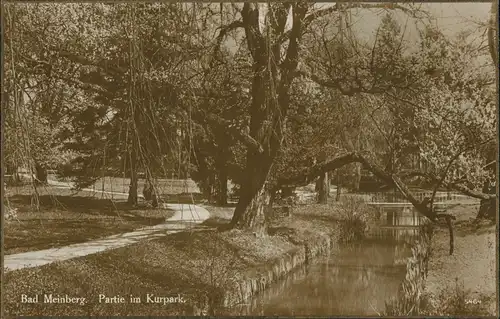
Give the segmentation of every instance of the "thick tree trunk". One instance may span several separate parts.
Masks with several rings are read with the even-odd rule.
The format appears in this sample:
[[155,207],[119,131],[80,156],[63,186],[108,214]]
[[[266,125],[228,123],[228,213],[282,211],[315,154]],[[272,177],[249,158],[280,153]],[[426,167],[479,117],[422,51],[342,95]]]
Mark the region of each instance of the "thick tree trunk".
[[329,181],[328,174],[327,172],[323,172],[325,173],[321,174],[317,181],[317,202],[321,204],[327,204],[330,190],[330,185]]
[[493,220],[493,222],[496,218],[496,211],[497,203],[496,199],[491,199],[487,200],[483,199],[480,203],[480,207],[477,214],[476,219],[484,219]]
[[267,231],[266,218],[266,212],[271,202],[271,191],[266,183],[268,178],[271,167],[271,161],[266,156],[258,155],[250,151],[247,158],[246,178],[241,186],[239,199],[231,223],[233,227],[241,229],[249,229],[257,233],[264,233]]
[[138,180],[137,173],[134,171],[131,176],[130,179],[129,191],[128,196],[127,203],[130,205],[137,205],[138,201]]
[[156,208],[158,205],[158,199],[157,188],[154,184],[154,182],[153,178],[150,173],[151,170],[147,170],[149,171],[146,171],[146,178],[143,191],[143,195],[145,200],[151,201],[152,206]]
[[265,185],[262,185],[258,191],[251,193],[249,188],[243,189],[233,217],[232,223],[236,228],[243,229],[249,229],[258,234],[265,234],[267,231],[267,225],[266,220],[267,210],[270,208],[271,196],[270,192]]
[[[259,19],[259,6],[253,3],[246,2],[243,6],[241,13],[243,26],[245,30],[246,41],[253,60],[253,77],[251,93],[252,97],[249,109],[250,119],[248,130],[248,135],[260,145],[257,151],[254,147],[248,149],[245,176],[241,191],[241,195],[233,217],[232,223],[234,227],[251,229],[259,234],[266,231],[266,210],[269,206],[271,198],[271,185],[267,184],[271,167],[281,147],[283,140],[283,132],[287,114],[290,104],[290,88],[293,81],[298,63],[299,40],[302,34],[302,24],[308,9],[308,5],[303,3],[289,4],[282,4],[281,10],[273,10],[276,25],[272,28],[276,35],[273,39],[264,35],[260,32]],[[284,29],[291,6],[293,6],[293,23],[288,40],[288,44],[284,60],[279,65],[271,61],[281,55],[282,45],[279,34],[284,34]]]
[[216,201],[217,206],[223,206],[227,205],[228,189],[227,182],[228,184],[228,164],[230,156],[228,152],[228,148],[222,147],[218,155],[215,160],[216,172],[217,176],[216,195],[217,193]]
[[210,176],[205,176],[202,181],[201,180],[198,184],[203,196],[208,202],[212,202],[213,193],[212,190],[212,182],[210,182],[214,179]]

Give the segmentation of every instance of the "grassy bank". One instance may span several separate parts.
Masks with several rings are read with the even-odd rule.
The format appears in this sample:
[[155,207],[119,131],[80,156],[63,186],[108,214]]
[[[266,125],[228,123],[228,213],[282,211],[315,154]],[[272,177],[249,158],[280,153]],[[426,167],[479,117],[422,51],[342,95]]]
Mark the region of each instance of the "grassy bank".
[[172,216],[173,212],[164,209],[160,210],[147,207],[145,205],[135,208],[128,207],[125,202],[126,197],[112,200],[92,192],[83,191],[77,192],[67,189],[51,187],[39,187],[39,212],[35,207],[35,203],[31,195],[32,191],[30,186],[8,188],[8,197],[4,204],[17,211],[16,217],[6,223],[4,229],[4,255],[64,246],[131,231],[142,227],[155,225],[164,222],[166,218]]
[[[342,215],[335,205],[327,206],[314,205],[297,208],[291,217],[273,219],[268,232],[272,235],[262,237],[238,230],[220,231],[229,222],[233,208],[208,208],[213,216],[197,230],[169,235],[160,239],[140,243],[110,251],[35,268],[10,272],[5,275],[5,308],[9,315],[145,315],[189,315],[209,312],[207,306],[221,303],[226,290],[252,273],[256,274],[288,254],[303,248],[306,243],[313,243],[327,236],[336,240],[339,235],[339,219]],[[49,293],[87,298],[85,304],[45,304],[41,302],[34,304],[20,303],[22,295],[41,295]],[[171,299],[172,303],[148,303],[147,294],[168,297],[181,296],[182,300]],[[120,296],[125,297],[125,303],[99,303],[100,293],[109,297]],[[130,295],[141,297],[141,303],[130,303]],[[224,313],[224,309],[218,309],[219,313]]]
[[497,285],[496,264],[496,224],[488,222],[478,222],[474,219],[479,206],[475,204],[470,205],[460,204],[448,209],[448,213],[452,214],[456,219],[454,226],[455,239],[453,255],[449,256],[449,231],[444,227],[433,227],[431,239],[418,240],[413,249],[413,257],[408,261],[406,278],[403,283],[401,292],[396,299],[392,300],[386,304],[386,315],[395,316],[468,316],[496,316],[497,299],[496,292]]
[[432,243],[432,256],[429,262],[429,271],[426,283],[426,292],[429,296],[435,315],[462,316],[491,316],[496,315],[496,291],[498,283],[497,274],[496,224],[487,222],[476,222],[474,218],[478,210],[478,205],[459,205],[448,211],[457,218],[455,225],[455,248],[452,256],[448,255],[449,243],[449,235],[445,229],[440,229],[435,233]]

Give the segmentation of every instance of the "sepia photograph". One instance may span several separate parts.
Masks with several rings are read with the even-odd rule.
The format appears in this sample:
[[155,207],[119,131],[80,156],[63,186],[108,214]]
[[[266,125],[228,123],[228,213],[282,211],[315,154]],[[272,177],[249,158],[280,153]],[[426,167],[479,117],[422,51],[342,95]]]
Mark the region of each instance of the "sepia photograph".
[[322,2],[300,1],[268,2],[2,2],[2,118],[1,319],[22,316],[152,316],[451,317],[498,318],[498,73],[499,69],[497,2]]

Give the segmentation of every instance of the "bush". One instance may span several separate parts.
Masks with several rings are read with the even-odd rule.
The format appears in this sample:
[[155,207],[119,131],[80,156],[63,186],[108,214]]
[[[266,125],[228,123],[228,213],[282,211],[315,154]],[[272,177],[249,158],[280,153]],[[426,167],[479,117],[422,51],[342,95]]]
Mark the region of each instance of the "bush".
[[368,222],[370,218],[370,209],[363,199],[358,197],[350,196],[342,198],[338,206],[340,230],[339,241],[343,243],[350,242],[363,239],[368,228]]

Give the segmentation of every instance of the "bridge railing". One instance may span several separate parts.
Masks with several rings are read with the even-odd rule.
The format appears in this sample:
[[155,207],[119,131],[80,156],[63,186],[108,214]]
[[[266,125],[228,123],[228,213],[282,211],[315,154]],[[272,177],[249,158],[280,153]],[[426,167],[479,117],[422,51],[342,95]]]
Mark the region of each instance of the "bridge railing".
[[[356,195],[362,197],[365,201],[370,202],[384,202],[403,203],[408,201],[401,193],[391,192],[365,192],[363,193],[356,193]],[[433,202],[439,202],[460,199],[469,198],[468,196],[453,192],[437,192]],[[423,191],[421,192],[413,192],[414,197],[420,201],[422,201],[426,197],[430,198],[432,195],[432,191]]]

